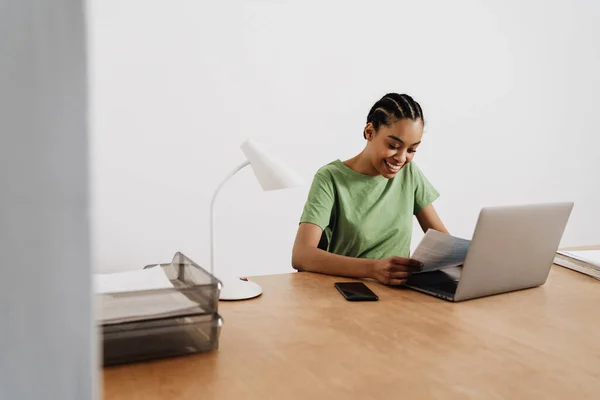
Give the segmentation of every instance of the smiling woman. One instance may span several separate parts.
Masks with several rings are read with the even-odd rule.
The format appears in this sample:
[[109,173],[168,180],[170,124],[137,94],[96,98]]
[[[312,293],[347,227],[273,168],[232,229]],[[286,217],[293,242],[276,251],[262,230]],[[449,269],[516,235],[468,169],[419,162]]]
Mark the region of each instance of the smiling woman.
[[420,261],[409,259],[409,249],[412,233],[412,219],[415,215],[423,230],[433,229],[443,232],[448,232],[431,204],[440,195],[412,161],[423,136],[424,119],[422,109],[416,101],[406,94],[388,93],[374,104],[369,113],[363,135],[367,142],[363,152],[346,161],[336,160],[322,167],[315,175],[301,219],[292,255],[292,264],[295,269],[335,275],[360,278],[373,278],[384,284],[400,285],[404,284],[410,273],[420,268]]

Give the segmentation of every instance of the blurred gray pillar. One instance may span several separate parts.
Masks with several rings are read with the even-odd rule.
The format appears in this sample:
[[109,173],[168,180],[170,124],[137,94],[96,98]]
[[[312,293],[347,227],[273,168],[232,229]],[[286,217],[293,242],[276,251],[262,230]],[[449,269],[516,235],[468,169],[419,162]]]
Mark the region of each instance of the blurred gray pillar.
[[34,399],[83,400],[93,398],[96,379],[94,335],[91,311],[91,277],[88,217],[88,174],[86,66],[84,4],[82,0],[0,0],[0,399]]

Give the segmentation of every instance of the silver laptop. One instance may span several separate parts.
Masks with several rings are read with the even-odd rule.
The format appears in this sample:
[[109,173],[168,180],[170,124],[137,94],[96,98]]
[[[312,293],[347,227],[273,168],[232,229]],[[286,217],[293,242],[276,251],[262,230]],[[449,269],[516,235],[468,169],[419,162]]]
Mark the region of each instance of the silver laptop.
[[482,208],[465,261],[462,266],[436,271],[413,274],[405,285],[416,290],[455,302],[540,286],[546,282],[555,255],[573,207],[572,202]]

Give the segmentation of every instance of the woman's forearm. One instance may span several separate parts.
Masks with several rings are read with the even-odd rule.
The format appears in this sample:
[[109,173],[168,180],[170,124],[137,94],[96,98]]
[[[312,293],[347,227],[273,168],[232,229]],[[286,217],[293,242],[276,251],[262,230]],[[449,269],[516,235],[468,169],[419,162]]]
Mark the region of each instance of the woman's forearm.
[[308,246],[294,247],[292,258],[292,266],[299,271],[306,271],[331,275],[342,276],[354,278],[369,278],[373,277],[373,267],[375,260],[350,257],[343,256],[327,252],[316,247]]

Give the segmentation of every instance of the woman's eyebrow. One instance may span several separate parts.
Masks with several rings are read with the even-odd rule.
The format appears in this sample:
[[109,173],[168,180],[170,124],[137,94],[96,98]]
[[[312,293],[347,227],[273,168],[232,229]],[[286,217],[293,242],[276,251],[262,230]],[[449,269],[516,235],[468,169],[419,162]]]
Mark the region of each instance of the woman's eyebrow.
[[[404,141],[403,141],[399,138],[398,137],[393,135],[389,135],[388,137],[401,143],[404,144]],[[411,146],[413,146],[421,143],[421,141],[419,141],[417,142],[412,144]]]

